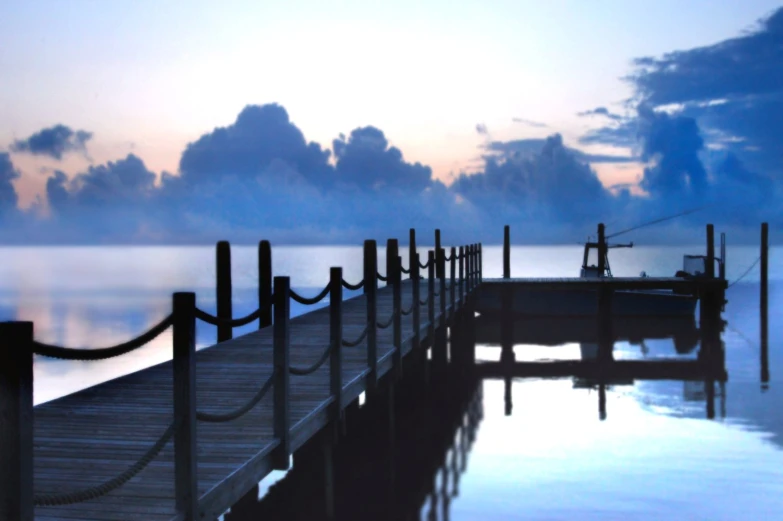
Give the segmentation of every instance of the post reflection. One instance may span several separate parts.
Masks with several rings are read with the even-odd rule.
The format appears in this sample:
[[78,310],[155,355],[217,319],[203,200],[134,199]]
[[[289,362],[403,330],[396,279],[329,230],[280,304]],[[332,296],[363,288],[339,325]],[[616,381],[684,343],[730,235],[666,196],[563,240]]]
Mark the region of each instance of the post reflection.
[[226,514],[225,521],[325,519],[348,520],[448,520],[451,503],[459,496],[460,477],[467,469],[468,454],[476,437],[476,432],[483,416],[481,382],[474,376],[468,375],[449,364],[447,372],[430,385],[411,382],[400,382],[395,389],[387,387],[371,398],[360,408],[349,409],[344,436],[335,429],[321,435],[320,449],[331,458],[331,480],[327,476],[324,458],[313,455],[314,447],[305,446],[294,457],[294,466],[284,478],[272,486],[261,500],[257,501],[258,489],[252,490]]

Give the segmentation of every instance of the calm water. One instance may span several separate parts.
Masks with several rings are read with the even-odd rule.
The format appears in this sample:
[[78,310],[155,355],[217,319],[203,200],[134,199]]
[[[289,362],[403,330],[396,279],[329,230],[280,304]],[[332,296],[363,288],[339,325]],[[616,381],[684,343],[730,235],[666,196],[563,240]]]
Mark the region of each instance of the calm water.
[[[783,369],[780,298],[783,293],[783,267],[778,247],[770,252],[770,385],[765,391],[760,386],[758,294],[758,267],[730,290],[724,318],[729,322],[723,336],[729,380],[719,392],[716,419],[706,420],[703,385],[671,381],[612,386],[607,393],[607,420],[599,421],[597,391],[576,387],[573,379],[516,379],[511,387],[512,415],[505,415],[504,381],[488,380],[478,383],[474,394],[482,412],[472,432],[475,438],[468,452],[446,447],[449,457],[465,452],[468,465],[458,476],[458,494],[445,503],[449,519],[777,519],[783,506],[783,391],[779,382]],[[209,247],[38,247],[30,248],[0,248],[0,320],[33,320],[38,340],[76,347],[109,345],[136,335],[169,313],[171,293],[180,290],[196,291],[200,307],[214,311],[214,250]],[[82,363],[38,359],[35,366],[35,402],[40,403],[170,358],[170,336],[166,333],[145,348],[115,360]],[[294,288],[313,294],[327,283],[329,266],[342,265],[349,282],[361,279],[361,249],[349,247],[275,247],[273,261],[275,274],[291,275]],[[512,252],[512,274],[520,276],[576,276],[582,253],[579,246],[515,248]],[[683,253],[702,253],[703,246],[662,248],[636,248],[611,252],[614,275],[672,275],[681,265]],[[234,312],[239,316],[256,308],[256,248],[233,247]],[[677,354],[671,340],[649,340],[640,346],[618,341],[614,358],[693,357],[694,353]],[[554,347],[515,345],[516,360],[580,358],[579,343]],[[735,280],[758,256],[757,247],[728,248],[728,279]],[[485,247],[484,277],[501,276],[501,249]],[[443,486],[441,473],[410,462],[409,471]],[[429,518],[434,504],[410,494],[411,509]],[[214,329],[199,323],[199,345],[208,346],[215,337]],[[497,360],[499,348],[478,346],[478,358]],[[421,429],[421,420],[399,420],[400,428]],[[280,475],[269,476],[261,488],[261,495]],[[434,506],[442,520],[443,498]],[[303,311],[294,302],[293,313]]]

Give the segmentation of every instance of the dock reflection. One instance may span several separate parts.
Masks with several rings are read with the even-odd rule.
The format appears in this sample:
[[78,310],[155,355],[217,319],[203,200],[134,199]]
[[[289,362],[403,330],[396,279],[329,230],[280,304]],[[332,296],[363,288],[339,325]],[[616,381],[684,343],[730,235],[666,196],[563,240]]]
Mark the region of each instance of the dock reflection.
[[[259,502],[257,488],[251,491],[225,515],[225,521],[330,519],[345,520],[448,520],[451,502],[459,495],[460,476],[467,469],[468,455],[483,416],[481,380],[462,372],[450,369],[431,383],[399,382],[396,390],[387,389],[361,407],[349,407],[343,427],[322,435],[330,440],[324,445],[302,448],[302,457],[294,456],[294,466],[283,479],[272,486]],[[325,475],[322,457],[312,457],[312,451],[325,451],[331,460],[332,474],[330,479]],[[388,395],[394,395],[391,407]]]

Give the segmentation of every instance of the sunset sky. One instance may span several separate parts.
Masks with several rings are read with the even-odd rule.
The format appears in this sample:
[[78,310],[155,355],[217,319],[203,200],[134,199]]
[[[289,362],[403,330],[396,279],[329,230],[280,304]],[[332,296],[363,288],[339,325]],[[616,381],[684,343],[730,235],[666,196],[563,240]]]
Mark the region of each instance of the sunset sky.
[[[381,130],[390,144],[401,151],[405,162],[431,166],[432,176],[450,186],[456,174],[481,170],[487,145],[561,134],[565,146],[591,154],[637,156],[639,151],[616,140],[584,140],[589,131],[608,125],[606,118],[578,114],[601,107],[617,117],[636,118],[636,105],[622,103],[639,92],[638,85],[622,79],[633,72],[633,59],[705,47],[759,30],[759,21],[771,15],[781,3],[767,0],[729,1],[662,0],[637,2],[565,0],[549,2],[491,0],[450,2],[289,1],[285,2],[27,1],[8,0],[0,6],[0,152],[6,151],[19,177],[13,180],[20,208],[28,208],[37,195],[47,207],[46,181],[59,169],[69,178],[88,169],[135,154],[158,179],[163,171],[180,175],[180,160],[187,145],[217,127],[231,126],[245,106],[279,103],[306,139],[329,149],[338,136],[369,125]],[[74,151],[58,157],[36,153],[12,145],[56,124],[91,134]],[[605,186],[639,182],[646,164],[638,161],[607,163],[588,161]],[[634,195],[645,191],[632,185]]]

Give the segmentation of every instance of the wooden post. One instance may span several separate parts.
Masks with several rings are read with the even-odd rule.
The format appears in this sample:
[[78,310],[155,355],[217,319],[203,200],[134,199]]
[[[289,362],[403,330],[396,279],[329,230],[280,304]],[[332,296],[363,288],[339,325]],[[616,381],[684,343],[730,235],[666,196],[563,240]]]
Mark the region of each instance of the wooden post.
[[400,377],[402,370],[401,329],[401,316],[400,312],[401,308],[401,281],[399,248],[397,239],[387,239],[387,245],[386,272],[387,282],[392,288],[393,320],[393,350],[392,358],[396,377]]
[[33,484],[33,322],[1,322],[0,327],[0,470],[0,519],[7,520],[34,521]]
[[428,253],[428,317],[429,323],[428,334],[431,348],[434,344],[435,318],[434,296],[435,276],[435,257],[434,253],[431,249]]
[[450,272],[450,295],[451,315],[453,318],[456,310],[456,290],[455,286],[456,280],[456,265],[457,261],[456,256],[456,248],[451,246],[450,257],[451,255]]
[[720,253],[719,276],[721,280],[726,280],[725,270],[726,264],[726,235],[723,231],[720,236]]
[[441,248],[439,255],[440,262],[438,264],[441,275],[439,278],[439,290],[440,312],[440,327],[445,329],[446,321],[446,291],[445,268],[445,250]]
[[[232,296],[231,263],[230,244],[226,241],[218,241],[216,251],[216,291],[217,317],[228,320],[232,319]],[[222,324],[217,326],[217,341],[222,342],[231,339],[233,335],[233,328],[229,325]]]
[[477,247],[478,249],[477,253],[478,261],[478,274],[477,278],[479,283],[483,281],[483,253],[482,244],[478,243]]
[[420,348],[420,283],[421,279],[420,274],[420,261],[419,254],[415,253],[411,259],[411,274],[413,290],[412,314],[413,334],[413,347],[414,353],[417,353]]
[[613,345],[612,316],[612,310],[613,290],[607,283],[603,283],[598,290],[598,356],[599,360],[604,361],[612,360]]
[[436,266],[436,278],[442,278],[443,274],[440,268],[440,264],[439,259],[440,261],[441,241],[441,233],[439,229],[435,229],[435,244]]
[[342,267],[331,267],[330,272],[330,343],[331,347],[330,358],[330,395],[334,397],[334,408],[333,419],[339,419],[342,415],[342,342],[343,338],[342,331],[342,302],[343,298],[342,273]]
[[173,380],[175,433],[174,434],[175,494],[175,511],[187,521],[196,520],[198,497],[197,462],[196,382],[196,320],[195,316],[196,302],[195,293],[173,293]]
[[598,272],[600,277],[603,277],[605,272],[606,266],[606,252],[605,227],[604,223],[599,223],[598,228],[598,247],[597,252],[598,256],[597,263]]
[[706,276],[709,278],[715,278],[715,262],[714,239],[714,228],[713,224],[707,224],[706,229],[707,240],[706,269]]
[[259,320],[259,329],[272,325],[272,287],[273,283],[272,274],[272,257],[271,246],[269,241],[264,240],[259,243],[258,251],[259,271],[259,307],[263,310],[260,315]]
[[[411,228],[409,231],[409,266],[410,276],[412,280],[414,277],[414,265],[417,261],[416,234],[415,229]],[[417,264],[415,273],[418,273],[418,266]]]
[[767,386],[770,379],[768,354],[769,350],[768,343],[768,242],[768,223],[764,222],[761,226],[760,276],[760,339],[762,363],[761,380],[763,387]]
[[368,365],[370,369],[369,380],[369,389],[374,389],[377,382],[377,330],[376,326],[377,322],[377,246],[375,240],[365,240],[364,245],[364,273],[366,304],[367,314],[366,312],[368,330],[367,335],[367,349]]
[[273,468],[277,470],[288,470],[290,461],[290,405],[289,401],[290,333],[290,277],[274,277],[273,309],[274,313],[273,328],[273,364],[274,368],[273,399],[273,436],[279,440],[279,444],[272,454]]
[[510,263],[510,228],[507,224],[504,228],[503,258],[503,278],[506,279],[510,278],[511,274]]
[[606,407],[606,384],[602,382],[599,385],[599,419],[602,421],[606,420],[607,416]]
[[464,306],[465,292],[465,249],[462,245],[459,248],[459,293],[460,307]]

